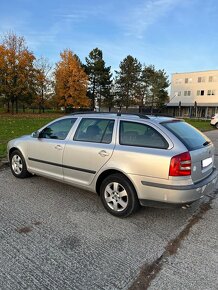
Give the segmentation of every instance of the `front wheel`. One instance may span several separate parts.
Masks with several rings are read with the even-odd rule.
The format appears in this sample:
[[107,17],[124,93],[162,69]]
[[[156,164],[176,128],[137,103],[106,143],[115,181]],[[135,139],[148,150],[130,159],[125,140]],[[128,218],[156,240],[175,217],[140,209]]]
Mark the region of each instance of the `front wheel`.
[[31,175],[28,171],[27,169],[25,160],[23,156],[19,150],[16,150],[12,152],[10,156],[10,167],[12,172],[15,177],[20,178],[25,178],[30,176]]
[[216,129],[218,129],[218,121],[215,125]]
[[122,217],[126,217],[133,213],[137,208],[139,204],[137,196],[135,190],[133,186],[127,178],[121,174],[112,174],[105,179],[102,183],[100,189],[100,194],[102,202],[106,210],[110,213],[115,216]]

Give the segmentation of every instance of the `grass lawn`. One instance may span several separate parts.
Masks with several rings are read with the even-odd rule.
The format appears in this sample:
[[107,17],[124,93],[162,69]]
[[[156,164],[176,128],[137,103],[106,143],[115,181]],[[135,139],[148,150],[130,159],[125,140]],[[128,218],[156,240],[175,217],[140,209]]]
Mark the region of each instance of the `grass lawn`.
[[[30,134],[49,122],[56,118],[62,116],[59,114],[22,114],[14,115],[4,114],[0,114],[0,159],[6,156],[6,145],[8,141],[12,139],[26,134]],[[186,119],[186,121],[195,127],[202,131],[208,131],[214,129],[210,124],[210,120],[200,120]]]
[[216,128],[210,125],[210,120],[206,120],[190,119],[185,119],[186,122],[195,127],[199,130],[203,132],[213,130]]
[[58,117],[60,117],[60,114],[22,114],[14,115],[4,114],[0,114],[0,159],[6,156],[6,146],[8,141],[12,139],[23,135],[30,134],[38,129],[47,123]]

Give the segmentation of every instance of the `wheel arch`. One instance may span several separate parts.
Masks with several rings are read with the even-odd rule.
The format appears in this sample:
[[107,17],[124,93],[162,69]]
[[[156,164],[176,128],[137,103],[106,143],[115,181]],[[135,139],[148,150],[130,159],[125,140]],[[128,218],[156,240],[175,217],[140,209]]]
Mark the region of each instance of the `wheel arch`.
[[22,156],[23,154],[23,153],[20,149],[16,147],[12,147],[11,149],[10,147],[9,154],[9,159],[11,155],[14,151],[16,151],[17,150],[21,152]]
[[135,187],[133,183],[129,177],[127,176],[121,171],[114,169],[107,169],[98,176],[96,184],[95,189],[98,195],[100,195],[100,188],[102,183],[105,178],[113,174],[120,174],[122,175],[129,181],[136,193],[137,194],[136,188]]

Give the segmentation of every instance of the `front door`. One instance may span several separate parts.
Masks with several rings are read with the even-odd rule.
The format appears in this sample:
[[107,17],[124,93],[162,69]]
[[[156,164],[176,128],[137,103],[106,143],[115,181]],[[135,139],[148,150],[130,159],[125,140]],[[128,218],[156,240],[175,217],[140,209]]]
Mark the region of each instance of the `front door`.
[[37,174],[46,176],[61,180],[63,179],[63,175],[62,162],[63,152],[66,144],[66,140],[70,130],[76,119],[77,118],[66,118],[54,122],[45,127],[40,133],[38,138],[33,137],[30,141],[28,145],[28,164],[31,171]]

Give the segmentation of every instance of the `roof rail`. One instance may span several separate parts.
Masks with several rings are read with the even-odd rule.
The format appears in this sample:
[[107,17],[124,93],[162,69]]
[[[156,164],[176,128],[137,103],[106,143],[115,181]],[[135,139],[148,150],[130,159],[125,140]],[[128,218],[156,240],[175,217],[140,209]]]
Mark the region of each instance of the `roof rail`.
[[146,115],[145,115],[138,113],[123,113],[119,112],[118,111],[117,116],[128,115],[138,116],[139,118],[146,119],[151,119]]
[[77,112],[71,113],[71,115],[86,114],[116,114],[118,116],[127,115],[138,116],[140,118],[145,119],[149,119],[149,117],[145,115],[138,113],[129,113],[113,112],[104,112],[88,111],[81,111]]

